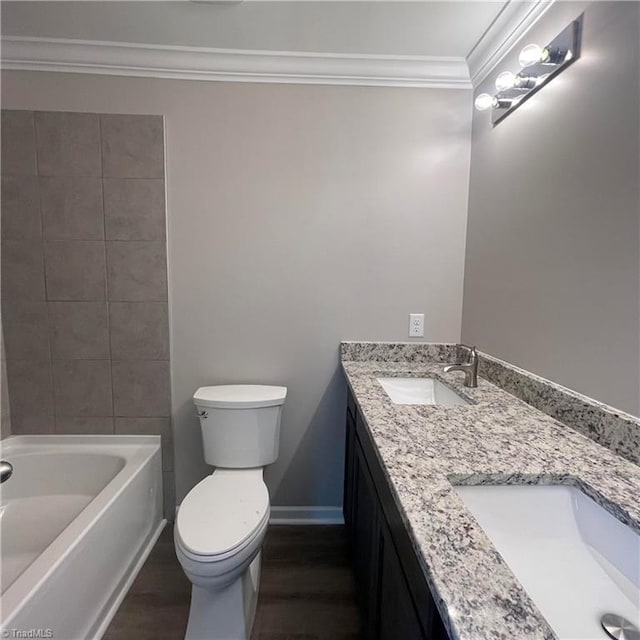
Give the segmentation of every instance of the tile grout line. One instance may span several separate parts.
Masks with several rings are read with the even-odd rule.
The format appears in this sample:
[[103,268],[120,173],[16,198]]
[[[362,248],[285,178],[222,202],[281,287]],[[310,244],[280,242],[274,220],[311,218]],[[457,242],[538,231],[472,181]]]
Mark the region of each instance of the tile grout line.
[[[101,239],[71,238],[56,238],[47,240],[48,243],[81,242],[106,242],[105,238]],[[117,243],[129,243],[152,244],[164,244],[165,240],[153,240],[135,239],[131,240],[127,239],[109,239],[108,242]],[[63,179],[68,177],[75,178],[95,178],[92,176],[60,176],[59,178]],[[98,178],[103,182],[105,181],[101,178]],[[6,176],[10,178],[14,176]],[[41,176],[46,178],[49,176]],[[57,179],[59,177],[53,177]]]
[[[58,298],[57,298],[53,298],[46,301],[56,303],[101,303],[106,301],[103,299],[98,300],[92,299]],[[112,300],[111,302],[117,303],[138,304],[166,304],[167,300],[150,300],[146,301],[142,300],[129,300],[123,299],[121,300]],[[28,298],[12,297],[2,299],[9,302],[21,301],[42,302],[42,300]]]
[[51,387],[51,398],[53,414],[53,433],[58,433],[57,407],[55,387],[55,381],[53,369],[53,344],[49,308],[49,294],[47,285],[44,230],[42,204],[42,197],[40,179],[40,156],[39,151],[38,128],[36,124],[36,111],[32,111],[32,121],[34,137],[34,151],[36,163],[36,184],[38,200],[38,204],[40,228],[40,243],[43,271],[44,298],[46,330],[49,354],[49,379]]
[[105,294],[106,316],[108,342],[110,387],[111,395],[111,405],[112,433],[116,434],[115,403],[114,383],[113,368],[112,343],[110,309],[109,274],[109,263],[107,247],[106,213],[105,202],[105,187],[104,164],[103,152],[104,148],[103,139],[103,115],[98,113],[100,158],[101,190],[102,204],[103,237],[105,261]]

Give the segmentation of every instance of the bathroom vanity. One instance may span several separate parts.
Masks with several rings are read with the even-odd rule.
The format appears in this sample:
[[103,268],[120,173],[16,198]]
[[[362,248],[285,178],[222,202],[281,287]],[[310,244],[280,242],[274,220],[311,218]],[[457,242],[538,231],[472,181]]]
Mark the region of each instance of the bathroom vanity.
[[435,605],[409,536],[377,457],[374,443],[350,392],[348,399],[346,434],[345,482],[343,507],[353,565],[357,596],[364,628],[364,637],[383,640],[410,639],[440,640],[448,637]]
[[[348,382],[344,510],[364,637],[380,639],[475,640],[482,638],[526,638],[530,640],[577,637],[607,640],[599,621],[608,612],[591,606],[580,590],[590,586],[579,576],[569,576],[567,591],[555,593],[555,600],[578,603],[572,611],[579,624],[549,612],[523,580],[517,568],[472,513],[456,488],[469,485],[544,486],[568,495],[565,512],[580,512],[585,502],[604,514],[602,541],[609,539],[607,519],[628,533],[633,548],[640,530],[640,467],[481,377],[475,390],[463,386],[459,374],[443,374],[443,364],[459,360],[456,345],[424,345],[422,349],[390,345],[386,350],[366,343],[344,343],[341,362]],[[586,405],[579,411],[590,428],[611,426],[624,441],[624,451],[633,453],[640,444],[640,423],[629,416],[597,414],[608,409],[594,402],[593,411]],[[602,579],[617,582],[621,570],[626,576],[632,617],[640,618],[640,609],[633,609],[636,592],[640,594],[640,570],[629,557],[617,559],[595,539],[593,548],[604,557]],[[461,402],[437,401],[437,393],[420,404],[404,404],[386,380],[393,378],[435,380],[422,388],[445,385]],[[543,495],[536,517],[521,520],[523,528],[539,525],[539,533],[530,537],[533,552],[542,553],[547,542],[564,542],[552,506]],[[562,582],[549,575],[549,591]],[[614,418],[626,419],[626,432]],[[553,400],[568,403],[570,398]]]

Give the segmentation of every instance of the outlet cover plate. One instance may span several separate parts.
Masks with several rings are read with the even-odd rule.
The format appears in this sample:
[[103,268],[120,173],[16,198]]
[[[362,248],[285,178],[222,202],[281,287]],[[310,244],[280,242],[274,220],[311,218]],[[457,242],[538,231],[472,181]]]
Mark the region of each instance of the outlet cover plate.
[[409,316],[409,337],[424,337],[424,314],[411,313]]

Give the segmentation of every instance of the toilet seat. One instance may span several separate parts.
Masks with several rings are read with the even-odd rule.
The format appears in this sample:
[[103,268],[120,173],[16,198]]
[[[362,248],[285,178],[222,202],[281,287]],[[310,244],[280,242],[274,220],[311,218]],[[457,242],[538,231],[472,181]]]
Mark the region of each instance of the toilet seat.
[[262,538],[267,528],[270,513],[266,512],[264,519],[256,529],[246,540],[227,552],[219,554],[198,554],[193,552],[188,549],[182,540],[177,525],[174,532],[176,545],[185,557],[197,563],[216,564],[224,564],[225,561],[238,556],[242,554],[246,548],[250,547],[256,539]]
[[262,469],[219,469],[199,483],[187,494],[178,511],[176,523],[177,542],[185,555],[195,561],[204,562],[221,561],[238,553],[252,542],[267,526],[269,515],[269,495],[262,477]]

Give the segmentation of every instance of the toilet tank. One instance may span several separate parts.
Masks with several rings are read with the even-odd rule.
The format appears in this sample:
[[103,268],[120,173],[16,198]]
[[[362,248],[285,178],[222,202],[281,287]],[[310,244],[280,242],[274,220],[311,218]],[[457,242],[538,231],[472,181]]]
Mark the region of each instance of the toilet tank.
[[287,394],[287,387],[259,385],[219,385],[198,388],[193,397],[197,410],[202,432],[204,458],[208,465],[224,468],[244,468],[261,467],[272,463],[278,458],[281,411]]

